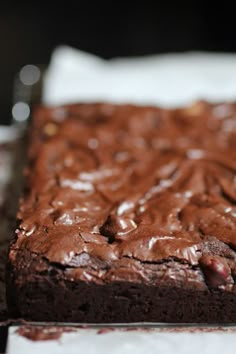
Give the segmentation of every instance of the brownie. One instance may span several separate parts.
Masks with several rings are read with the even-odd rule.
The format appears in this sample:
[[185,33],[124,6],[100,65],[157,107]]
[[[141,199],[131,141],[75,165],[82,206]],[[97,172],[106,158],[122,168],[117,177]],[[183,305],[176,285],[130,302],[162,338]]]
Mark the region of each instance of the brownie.
[[9,253],[7,285],[7,297],[10,310],[13,316],[35,321],[106,323],[116,322],[227,323],[236,322],[236,104],[231,103],[217,104],[199,102],[189,107],[170,110],[153,107],[96,103],[92,104],[76,104],[58,107],[40,107],[35,110],[29,134],[28,159],[25,175],[25,185],[17,217],[17,227]]

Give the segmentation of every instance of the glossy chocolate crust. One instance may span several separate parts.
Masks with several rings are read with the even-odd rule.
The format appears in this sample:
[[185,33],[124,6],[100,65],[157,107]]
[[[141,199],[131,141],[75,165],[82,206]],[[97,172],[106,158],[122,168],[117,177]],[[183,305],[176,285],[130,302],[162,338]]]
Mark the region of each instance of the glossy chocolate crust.
[[218,322],[236,322],[236,109],[236,104],[210,104],[199,102],[190,107],[174,110],[126,105],[96,104],[81,104],[52,108],[40,107],[35,112],[31,128],[28,155],[28,163],[25,173],[26,183],[18,214],[18,227],[9,253],[8,276],[8,303],[13,314],[29,320],[73,322]]

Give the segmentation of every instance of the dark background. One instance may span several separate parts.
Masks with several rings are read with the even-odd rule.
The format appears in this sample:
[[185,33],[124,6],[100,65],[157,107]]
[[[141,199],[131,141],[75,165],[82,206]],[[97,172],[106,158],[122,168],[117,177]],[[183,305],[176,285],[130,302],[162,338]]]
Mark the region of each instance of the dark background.
[[141,55],[153,53],[185,51],[187,50],[236,51],[236,13],[233,6],[225,0],[219,4],[215,1],[180,1],[171,0],[147,2],[119,2],[110,0],[106,2],[89,0],[79,1],[75,3],[70,1],[52,2],[33,1],[4,4],[0,4],[0,123],[10,122],[10,117],[12,97],[12,88],[14,76],[23,65],[31,63],[48,63],[53,48],[59,44],[67,44],[99,55],[106,58],[116,56]]

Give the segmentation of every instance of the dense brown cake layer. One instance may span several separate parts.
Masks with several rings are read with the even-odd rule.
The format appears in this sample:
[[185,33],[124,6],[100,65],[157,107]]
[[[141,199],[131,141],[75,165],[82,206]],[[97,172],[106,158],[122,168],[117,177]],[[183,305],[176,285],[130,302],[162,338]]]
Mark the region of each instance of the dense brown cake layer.
[[31,129],[25,189],[18,214],[19,225],[9,255],[9,273],[8,296],[9,306],[15,315],[34,320],[85,322],[119,322],[142,321],[173,322],[236,322],[236,205],[236,104],[210,105],[202,101],[188,108],[172,110],[149,107],[122,106],[107,104],[82,104],[51,108],[40,108],[35,112]]

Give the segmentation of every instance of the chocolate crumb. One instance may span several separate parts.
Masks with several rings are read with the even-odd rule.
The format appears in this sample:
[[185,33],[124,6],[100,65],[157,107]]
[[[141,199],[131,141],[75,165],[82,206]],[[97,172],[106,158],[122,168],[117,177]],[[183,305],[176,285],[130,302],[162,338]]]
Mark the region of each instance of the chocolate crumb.
[[57,340],[61,337],[63,333],[67,333],[76,331],[76,329],[71,327],[49,326],[20,326],[16,331],[16,333],[32,341],[42,341],[53,340]]
[[97,334],[105,334],[115,331],[115,328],[111,328],[113,327],[109,328],[102,328],[97,331]]

